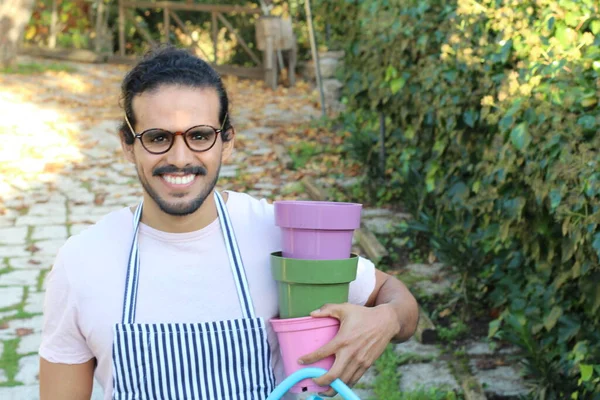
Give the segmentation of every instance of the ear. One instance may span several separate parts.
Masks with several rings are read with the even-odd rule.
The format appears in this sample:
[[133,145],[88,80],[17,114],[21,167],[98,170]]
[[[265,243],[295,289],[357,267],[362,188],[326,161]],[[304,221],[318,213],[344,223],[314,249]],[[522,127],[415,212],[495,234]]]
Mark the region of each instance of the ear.
[[121,131],[119,132],[120,139],[121,145],[123,152],[124,155],[127,160],[132,163],[135,163],[135,156],[133,150],[133,144],[130,144],[132,145],[126,143],[124,138],[128,133]]
[[228,142],[223,142],[222,151],[222,161],[226,161],[232,156],[234,147],[235,137],[235,131],[233,127],[224,132],[225,136],[230,138]]

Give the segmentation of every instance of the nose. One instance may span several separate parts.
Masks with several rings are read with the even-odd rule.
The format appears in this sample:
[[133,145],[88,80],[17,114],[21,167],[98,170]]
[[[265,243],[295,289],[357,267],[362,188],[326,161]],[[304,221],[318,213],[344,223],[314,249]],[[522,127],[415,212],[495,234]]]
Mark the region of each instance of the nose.
[[171,164],[177,167],[182,168],[189,165],[193,163],[193,153],[186,144],[184,139],[182,135],[176,135],[174,138],[174,142],[172,147],[167,153],[167,161]]

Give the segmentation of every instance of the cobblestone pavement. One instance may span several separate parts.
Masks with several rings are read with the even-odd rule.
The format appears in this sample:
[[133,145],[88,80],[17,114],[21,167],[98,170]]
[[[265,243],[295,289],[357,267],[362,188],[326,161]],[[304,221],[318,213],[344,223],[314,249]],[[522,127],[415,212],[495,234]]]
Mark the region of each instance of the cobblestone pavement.
[[[121,114],[118,104],[119,85],[125,71],[122,66],[72,64],[76,71],[26,76],[0,75],[0,220],[0,400],[26,400],[38,398],[38,348],[40,343],[45,276],[51,267],[57,251],[67,238],[78,233],[111,211],[137,203],[141,193],[134,168],[123,159],[116,131]],[[315,98],[306,85],[272,92],[261,84],[227,78],[226,85],[232,97],[233,120],[237,130],[236,148],[233,161],[221,169],[221,186],[268,198],[309,198],[298,187],[297,178],[281,167],[267,137],[296,123],[304,123],[320,115]],[[443,386],[461,392],[460,385],[452,374],[450,362],[442,358],[438,346],[420,344],[412,340],[393,347],[396,355],[404,357],[405,364],[399,367],[398,390],[409,391],[420,386],[433,387]],[[524,390],[516,369],[508,365],[499,369],[479,371],[474,364],[479,379],[490,387],[504,384],[501,394],[508,396],[522,394]],[[386,229],[393,217],[384,210],[373,210],[364,215],[366,224],[375,232]],[[372,367],[355,389],[363,399],[372,398],[376,373]],[[485,343],[473,342],[466,350],[475,364],[478,357],[490,357],[496,354]],[[93,399],[101,399],[101,390],[95,386]]]

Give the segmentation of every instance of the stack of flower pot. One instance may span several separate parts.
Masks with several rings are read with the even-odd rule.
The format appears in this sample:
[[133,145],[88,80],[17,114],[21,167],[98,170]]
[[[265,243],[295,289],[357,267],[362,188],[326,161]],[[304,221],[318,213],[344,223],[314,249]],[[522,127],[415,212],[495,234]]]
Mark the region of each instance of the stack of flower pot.
[[[275,223],[282,229],[282,251],[271,254],[271,268],[272,274],[278,285],[279,317],[270,321],[278,336],[285,372],[288,376],[304,366],[297,363],[299,358],[318,349],[334,338],[339,329],[339,322],[336,318],[322,317],[310,317],[310,313],[326,304],[344,303],[348,301],[349,288],[350,282],[356,279],[358,256],[351,253],[353,231],[359,227],[362,205],[353,203],[305,201],[276,201],[275,206]],[[329,387],[319,387],[310,378],[292,386],[291,393],[327,391]],[[333,364],[335,356],[331,356],[309,366],[329,369]]]

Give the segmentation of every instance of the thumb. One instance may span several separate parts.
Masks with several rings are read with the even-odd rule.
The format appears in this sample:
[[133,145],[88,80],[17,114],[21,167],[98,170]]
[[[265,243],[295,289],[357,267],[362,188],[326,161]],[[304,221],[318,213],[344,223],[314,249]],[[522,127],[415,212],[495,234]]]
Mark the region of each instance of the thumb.
[[311,312],[310,315],[312,317],[333,317],[337,319],[341,319],[343,315],[344,308],[343,304],[325,304],[320,308]]

